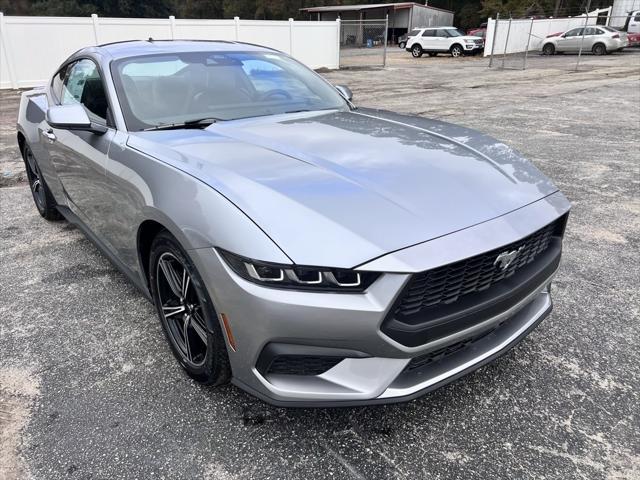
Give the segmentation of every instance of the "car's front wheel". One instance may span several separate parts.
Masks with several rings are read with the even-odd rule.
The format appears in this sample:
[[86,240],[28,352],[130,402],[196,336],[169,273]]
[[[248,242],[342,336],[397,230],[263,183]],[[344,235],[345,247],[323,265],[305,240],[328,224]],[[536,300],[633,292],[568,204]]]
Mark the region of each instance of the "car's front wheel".
[[51,192],[45,182],[41,172],[40,168],[30,147],[25,143],[22,152],[23,158],[25,165],[27,176],[34,201],[40,215],[47,220],[53,221],[62,219],[62,216],[57,209],[55,200]]
[[149,267],[149,279],[153,298],[164,331],[174,355],[188,375],[200,383],[211,385],[219,385],[225,383],[230,379],[231,373],[225,341],[216,312],[199,273],[186,252],[172,235],[165,231],[155,237],[151,247]]
[[406,42],[402,41],[399,44],[399,48],[404,49],[406,46]]
[[457,58],[462,56],[464,52],[461,46],[456,44],[451,47],[450,52],[452,57]]
[[543,46],[542,53],[545,55],[554,55],[555,51],[555,47],[553,44],[549,43],[548,43]]
[[422,57],[423,53],[422,47],[418,44],[417,44],[412,47],[411,51],[414,58],[418,58]]

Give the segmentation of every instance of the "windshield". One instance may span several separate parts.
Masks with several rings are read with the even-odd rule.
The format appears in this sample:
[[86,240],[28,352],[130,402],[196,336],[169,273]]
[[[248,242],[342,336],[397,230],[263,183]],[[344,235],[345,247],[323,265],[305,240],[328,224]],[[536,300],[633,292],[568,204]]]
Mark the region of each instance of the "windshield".
[[227,120],[292,112],[336,109],[349,110],[348,104],[334,88],[309,69],[291,58],[274,52],[214,52],[210,51],[151,55],[122,59],[113,63],[111,69],[115,85],[128,129],[134,131],[206,118]]

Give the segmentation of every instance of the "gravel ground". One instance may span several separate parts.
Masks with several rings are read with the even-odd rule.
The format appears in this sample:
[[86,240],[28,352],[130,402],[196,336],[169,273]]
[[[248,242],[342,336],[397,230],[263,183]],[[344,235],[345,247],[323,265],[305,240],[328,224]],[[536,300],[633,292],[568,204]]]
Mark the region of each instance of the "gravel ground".
[[416,61],[399,52],[391,52],[388,69],[326,72],[329,81],[351,85],[358,104],[441,118],[483,130],[518,148],[557,183],[573,203],[562,267],[555,283],[555,311],[526,340],[499,361],[418,400],[402,405],[344,409],[290,410],[271,407],[231,386],[218,389],[200,387],[184,376],[170,354],[152,307],[77,230],[63,222],[48,223],[39,217],[20,175],[20,158],[13,142],[18,94],[3,90],[0,97],[0,210],[0,479],[82,479],[151,478],[260,479],[351,478],[446,479],[539,478],[640,479],[639,271],[640,213],[639,195],[640,54],[634,52],[604,57],[585,56],[582,72],[570,73],[571,56],[532,59],[527,71],[488,70],[484,59],[424,58]]

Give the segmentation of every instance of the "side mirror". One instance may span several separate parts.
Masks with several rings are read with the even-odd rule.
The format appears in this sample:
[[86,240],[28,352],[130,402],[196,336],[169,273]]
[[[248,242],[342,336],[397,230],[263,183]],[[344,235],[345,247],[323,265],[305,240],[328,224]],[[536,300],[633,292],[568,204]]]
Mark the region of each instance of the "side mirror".
[[104,134],[107,130],[106,126],[91,122],[84,108],[81,104],[65,105],[53,106],[49,108],[46,113],[46,120],[50,127],[67,130],[71,130],[88,131],[99,135]]
[[340,85],[336,85],[335,87],[338,91],[346,100],[351,101],[352,101],[353,95],[352,91],[346,86]]

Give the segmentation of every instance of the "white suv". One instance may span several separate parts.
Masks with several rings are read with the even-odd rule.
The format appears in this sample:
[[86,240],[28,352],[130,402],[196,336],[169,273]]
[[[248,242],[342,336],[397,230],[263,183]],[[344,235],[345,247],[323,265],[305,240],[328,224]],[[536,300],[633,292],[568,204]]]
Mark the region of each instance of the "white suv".
[[420,58],[425,52],[431,56],[435,56],[439,53],[449,53],[454,57],[459,57],[465,54],[477,53],[484,49],[484,41],[481,37],[469,36],[454,27],[433,27],[412,30],[409,34],[406,45],[406,50],[411,52],[413,57]]

